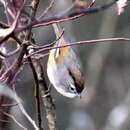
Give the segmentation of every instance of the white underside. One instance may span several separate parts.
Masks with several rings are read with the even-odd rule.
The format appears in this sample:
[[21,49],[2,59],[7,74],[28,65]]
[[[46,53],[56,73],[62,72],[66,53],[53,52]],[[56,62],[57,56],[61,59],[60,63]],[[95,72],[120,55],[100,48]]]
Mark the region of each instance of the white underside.
[[[52,63],[51,65],[49,64],[48,63],[47,70],[48,77],[51,83],[59,93],[65,96],[70,98],[74,98],[75,97],[79,95],[77,94],[76,93],[71,91],[72,90],[65,90],[68,89],[68,85],[72,87],[76,87],[75,86],[71,86],[75,84],[73,82],[73,81],[69,74],[67,70],[68,64],[70,63],[74,66],[76,66],[79,70],[80,68],[80,67],[76,56],[72,49],[70,49],[70,53],[65,57],[64,56],[64,61],[66,62],[62,62],[60,66],[57,66],[55,62],[55,59],[51,59],[54,60],[50,62]],[[66,89],[64,88],[67,87]],[[53,49],[52,51],[54,51]],[[53,63],[53,67],[52,65]],[[53,52],[52,53],[53,55]]]
[[62,77],[64,76],[59,74],[61,73],[57,73],[58,71],[56,67],[57,66],[53,66],[53,68],[49,66],[48,65],[47,70],[48,77],[50,81],[57,91],[64,96],[71,98],[73,98],[77,96],[77,94],[69,92],[67,92],[63,89],[61,89],[65,87],[60,86],[60,81],[57,81],[60,79],[57,77],[62,76]]

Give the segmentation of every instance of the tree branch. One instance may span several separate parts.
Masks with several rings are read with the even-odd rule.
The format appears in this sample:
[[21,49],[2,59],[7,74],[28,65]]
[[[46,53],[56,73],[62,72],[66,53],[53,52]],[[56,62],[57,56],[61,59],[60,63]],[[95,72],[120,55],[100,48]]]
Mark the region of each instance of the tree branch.
[[63,46],[56,46],[58,47],[51,46],[54,44],[51,45],[50,43],[50,46],[44,47],[45,46],[41,46],[37,47],[40,48],[40,49],[33,52],[26,57],[26,58],[32,56],[36,55],[34,54],[39,54],[40,53],[44,54],[48,53],[51,49],[61,48],[69,46],[80,45],[88,45],[95,44],[103,42],[112,41],[114,42],[119,41],[129,42],[130,40],[130,38],[125,38],[121,37],[123,38],[120,37],[118,38],[109,38],[103,39],[89,40],[75,42],[67,44]]
[[35,20],[30,23],[27,25],[23,27],[16,29],[15,32],[16,33],[29,28],[34,27],[34,28],[42,26],[47,26],[54,23],[59,23],[67,21],[73,20],[78,18],[89,14],[93,14],[104,10],[107,9],[116,3],[118,0],[113,0],[113,1],[109,3],[102,6],[90,8],[86,8],[78,10],[69,14],[68,13],[68,12],[64,14],[61,15],[61,14],[56,15],[45,19],[38,21],[40,20]]

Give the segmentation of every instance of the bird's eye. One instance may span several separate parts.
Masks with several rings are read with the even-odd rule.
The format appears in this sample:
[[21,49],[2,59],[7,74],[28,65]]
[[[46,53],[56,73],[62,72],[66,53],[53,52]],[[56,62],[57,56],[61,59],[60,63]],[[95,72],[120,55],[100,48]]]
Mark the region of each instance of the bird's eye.
[[74,92],[75,92],[75,89],[72,87],[70,87],[70,90]]

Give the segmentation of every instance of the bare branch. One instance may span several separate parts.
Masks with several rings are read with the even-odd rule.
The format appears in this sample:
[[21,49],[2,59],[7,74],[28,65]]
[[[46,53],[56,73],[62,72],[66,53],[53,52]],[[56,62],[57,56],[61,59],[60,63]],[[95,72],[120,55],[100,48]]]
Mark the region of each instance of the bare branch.
[[19,10],[12,25],[8,28],[0,29],[0,45],[2,43],[10,37],[10,36],[14,31],[17,25],[18,20],[20,16],[25,3],[23,3],[23,4]]
[[20,127],[25,130],[29,130],[26,128],[18,121],[17,120],[14,116],[3,111],[2,112],[2,113],[9,117]]
[[39,16],[38,20],[39,18],[39,20],[47,15],[47,14],[54,4],[55,0],[51,0],[50,4],[49,5],[44,11],[41,15],[42,16]]
[[46,114],[46,116],[48,123],[49,130],[57,130],[56,125],[56,119],[55,110],[55,106],[53,102],[53,100],[51,96],[49,91],[49,87],[47,86],[44,74],[43,68],[40,62],[38,65],[37,63],[37,70],[39,82],[41,93],[42,99],[44,103]]
[[24,108],[22,104],[23,103],[19,103],[19,105],[18,105],[21,111],[28,120],[32,125],[35,129],[35,130],[39,130],[39,129],[36,124],[34,120],[32,120],[32,119],[28,114]]
[[8,4],[6,0],[0,0],[0,1],[3,5],[5,10],[6,17],[9,24],[10,22],[9,17],[10,17],[14,19],[15,19],[15,16],[12,11],[8,6]]
[[18,97],[17,94],[11,89],[7,86],[5,84],[1,83],[0,86],[0,94],[1,94],[10,98],[16,101],[18,104],[19,109],[20,109],[24,116],[25,116],[35,129],[35,130],[39,130],[39,129],[36,124],[34,120],[30,117],[24,108],[24,107],[21,102],[22,102],[20,98],[19,99],[19,95]]
[[4,29],[0,29],[0,38],[5,37],[6,37],[11,34],[14,30],[17,24],[17,22],[21,12],[18,12],[18,13],[12,25],[8,28]]
[[10,107],[17,106],[19,104],[17,103],[13,103],[11,104],[2,104],[1,107]]
[[48,50],[59,48],[70,46],[77,45],[82,45],[83,44],[88,45],[95,44],[108,41],[114,41],[112,42],[116,41],[120,41],[129,42],[130,40],[130,38],[122,38],[118,37],[120,38],[112,38],[100,39],[92,40],[80,41],[67,44],[63,46],[59,46],[55,47],[51,46],[52,47],[46,47],[46,49],[43,45],[43,48],[39,47],[40,48],[42,49],[40,49],[36,51],[35,51],[27,56],[28,57],[32,56],[39,53],[46,54],[48,52],[50,51]]
[[34,28],[42,26],[47,26],[54,23],[59,23],[67,21],[73,20],[78,18],[89,14],[93,14],[104,10],[107,9],[117,2],[119,0],[114,0],[110,3],[106,4],[102,6],[90,8],[86,8],[84,9],[78,10],[70,14],[69,15],[67,11],[67,14],[62,15],[60,14],[44,19],[39,21],[37,20],[32,21],[31,23],[23,27],[19,28],[15,30],[15,34],[17,32],[19,32],[23,30],[27,29],[31,27],[35,27]]

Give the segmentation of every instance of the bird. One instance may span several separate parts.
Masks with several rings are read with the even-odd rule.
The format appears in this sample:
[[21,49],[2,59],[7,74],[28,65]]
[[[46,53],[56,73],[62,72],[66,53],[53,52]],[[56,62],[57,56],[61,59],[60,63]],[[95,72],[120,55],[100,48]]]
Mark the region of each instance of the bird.
[[[51,84],[52,84],[57,91],[58,92],[62,95],[69,98],[73,98],[79,96],[81,96],[81,94],[84,88],[84,79],[83,75],[81,71],[81,67],[78,59],[74,51],[71,46],[65,46],[69,44],[70,43],[66,41],[63,35],[60,38],[61,32],[61,31],[58,25],[57,24],[53,24],[53,27],[57,38],[59,38],[59,40],[55,43],[54,47],[56,47],[55,49],[51,49],[49,53],[47,64],[47,74]],[[59,46],[64,46],[66,47],[60,47],[59,49]]]

